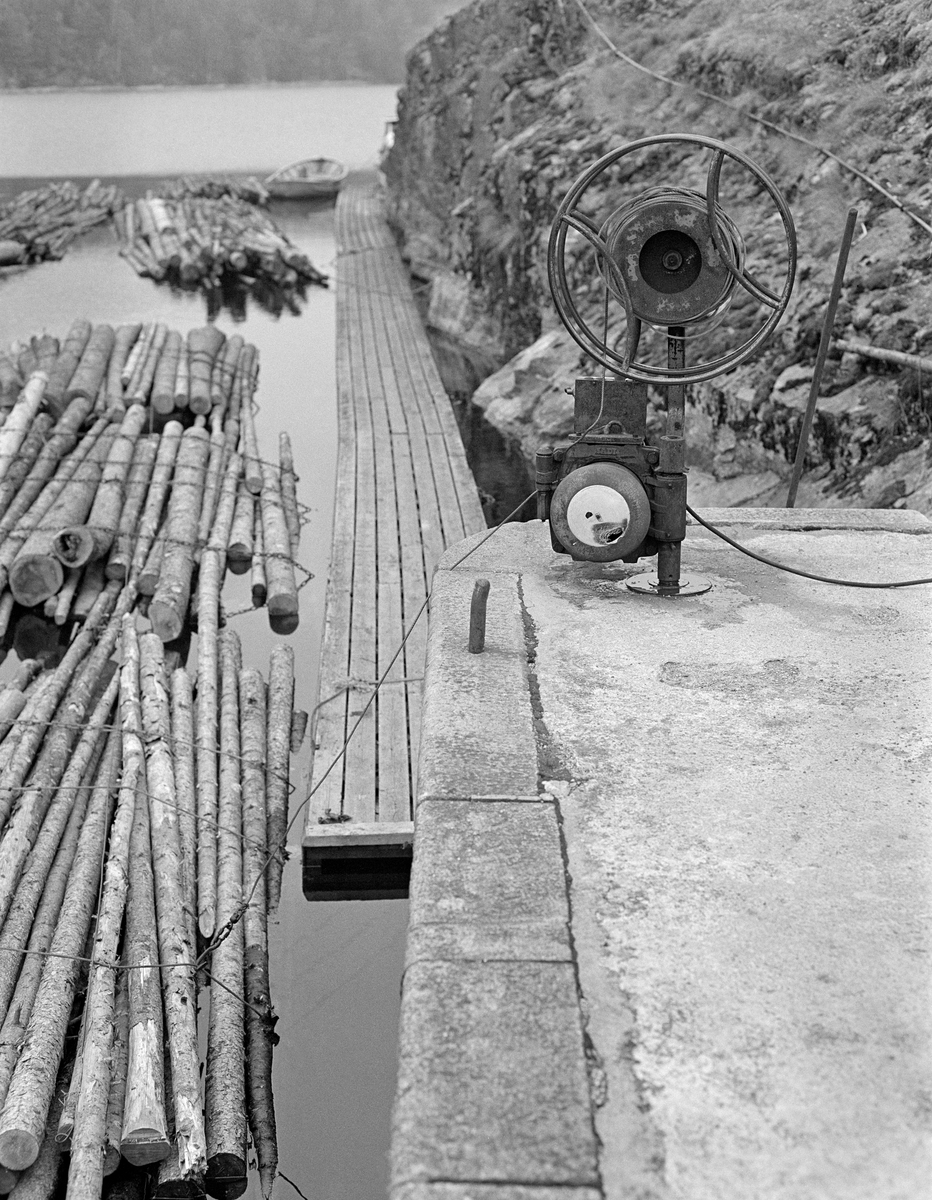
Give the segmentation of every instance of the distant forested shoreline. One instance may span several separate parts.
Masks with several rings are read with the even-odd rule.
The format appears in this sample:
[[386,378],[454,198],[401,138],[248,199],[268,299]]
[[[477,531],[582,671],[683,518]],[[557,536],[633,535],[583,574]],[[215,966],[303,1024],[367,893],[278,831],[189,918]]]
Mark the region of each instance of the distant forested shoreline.
[[128,86],[356,80],[393,83],[403,80],[405,55],[412,45],[465,0],[0,0],[0,88],[63,86]]

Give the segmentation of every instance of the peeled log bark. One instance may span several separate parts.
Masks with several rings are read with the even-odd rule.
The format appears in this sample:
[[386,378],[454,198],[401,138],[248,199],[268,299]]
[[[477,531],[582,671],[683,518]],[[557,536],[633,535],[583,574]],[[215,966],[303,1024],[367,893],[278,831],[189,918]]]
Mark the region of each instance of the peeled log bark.
[[89,339],[73,376],[65,390],[64,397],[66,404],[77,397],[94,400],[107,373],[108,362],[114,347],[115,337],[114,331],[109,325],[100,325],[94,329]]
[[188,409],[189,403],[189,370],[187,345],[182,343],[179,352],[176,377],[174,387],[174,408],[178,410]]
[[48,1122],[38,1157],[33,1165],[21,1174],[14,1188],[9,1194],[12,1200],[51,1200],[57,1190],[61,1161],[62,1149],[55,1135],[59,1114],[69,1087],[69,1067],[64,1067],[59,1077],[51,1105]]
[[232,528],[227,553],[227,560],[231,571],[235,574],[244,574],[252,565],[254,549],[253,538],[255,523],[255,501],[253,495],[243,486],[237,495]]
[[14,463],[22,445],[45,397],[47,389],[47,376],[41,372],[35,372],[30,376],[19,397],[0,428],[0,482],[4,479]]
[[163,523],[153,541],[144,565],[137,575],[137,589],[142,596],[149,597],[153,596],[158,586],[165,549],[167,533],[167,526]]
[[144,634],[140,640],[142,708],[153,854],[156,906],[166,1028],[171,1059],[176,1141],[182,1173],[202,1172],[206,1166],[206,1145],[199,1093],[199,1059],[197,1043],[194,950],[190,943],[183,910],[177,806],[168,736],[168,702],[165,690],[163,650],[157,634]]
[[[121,1136],[126,1087],[126,1075],[128,1055],[128,983],[124,959],[117,974],[114,1007],[112,1058],[110,1089],[107,1105],[103,1171],[105,1177],[118,1170],[121,1160]],[[146,803],[141,792],[136,803]]]
[[[124,955],[127,967],[129,1019],[127,1078],[120,1147],[127,1160],[139,1166],[161,1160],[170,1153],[164,1086],[164,1044],[158,952],[148,805],[144,793],[135,809],[130,851],[130,875]],[[124,761],[144,759],[139,674],[139,649],[132,618],[126,617],[123,625],[122,656],[121,717]]]
[[134,342],[121,370],[120,377],[122,387],[125,395],[131,382],[138,380],[138,373],[151,345],[157,326],[153,323],[142,325],[141,333]]
[[86,817],[55,936],[44,969],[23,1046],[0,1117],[0,1162],[11,1169],[22,1170],[32,1165],[38,1155],[54,1089],[79,969],[78,956],[83,954],[97,892],[101,861],[110,814],[110,796],[119,768],[119,736],[110,736]]
[[199,834],[197,844],[198,896],[198,926],[205,941],[213,936],[216,918],[217,872],[217,815],[218,811],[217,742],[218,635],[219,585],[221,570],[220,552],[208,548],[202,558],[198,590],[198,662],[197,666],[196,727],[197,797]]
[[252,392],[251,387],[244,391],[240,416],[245,454],[245,480],[247,489],[257,497],[261,494],[263,487],[263,469],[259,454],[252,402]]
[[[16,493],[2,503],[3,519],[0,523],[0,536],[9,533],[47,485],[62,458],[71,452],[77,443],[77,434],[92,409],[92,402],[80,399],[70,404],[60,419],[55,423],[52,433],[41,450],[33,468]],[[108,422],[101,422],[99,428],[95,427],[97,435],[104,430]]]
[[299,621],[298,600],[291,549],[291,542],[282,504],[277,470],[273,464],[265,463],[263,467],[263,485],[261,499],[261,509],[267,583],[267,605],[271,627],[279,634],[289,634],[297,628]]
[[202,550],[206,545],[212,529],[223,480],[226,448],[222,426],[215,410],[211,415],[211,428],[209,455],[198,526],[196,557],[199,561]]
[[166,522],[167,535],[159,582],[149,610],[149,616],[153,629],[164,642],[174,641],[181,634],[187,614],[202,500],[209,445],[209,440],[204,429],[192,428],[185,432],[177,460]]
[[196,414],[207,414],[212,407],[211,392],[211,383],[214,361],[225,340],[224,334],[211,324],[202,328],[191,330],[187,338],[189,381],[189,408]]
[[300,540],[300,519],[296,491],[296,479],[291,442],[287,432],[280,432],[279,439],[280,474],[281,493],[283,509],[289,533],[292,559],[297,559]]
[[221,353],[217,356],[212,376],[211,397],[213,406],[223,411],[229,403],[238,360],[244,345],[244,340],[241,335],[236,334],[229,338]]
[[158,413],[166,414],[172,411],[175,406],[175,383],[182,344],[181,334],[172,330],[167,336],[155,373],[151,401],[152,409]]
[[164,503],[169,487],[183,432],[180,422],[172,421],[166,424],[161,435],[148,493],[140,521],[131,569],[131,578],[142,570],[159,527]]
[[86,524],[92,538],[93,546],[90,558],[99,559],[108,553],[115,537],[122,513],[127,480],[137,440],[145,425],[147,418],[146,408],[138,404],[131,404],[127,410],[111,444],[101,477]]
[[131,350],[139,336],[142,326],[136,323],[119,326],[115,333],[114,345],[108,365],[106,384],[106,390],[108,405],[123,404],[123,385],[121,374]]
[[272,1090],[272,1052],[275,1018],[271,1007],[268,958],[265,871],[267,864],[267,811],[265,790],[266,720],[265,686],[259,671],[244,669],[239,672],[243,810],[243,889],[246,908],[243,920],[244,943],[245,1021],[247,1057],[247,1092],[250,1130],[258,1159],[261,1187],[265,1200],[270,1197],[278,1163],[275,1117]]
[[84,1018],[83,1070],[72,1138],[68,1185],[69,1200],[98,1200],[103,1184],[104,1148],[111,1073],[117,954],[128,886],[129,845],[135,805],[144,766],[140,757],[129,759],[123,768],[116,810],[110,832],[101,899],[97,917]]
[[266,789],[268,812],[267,828],[269,852],[272,856],[267,875],[269,910],[276,910],[280,899],[282,870],[287,856],[288,803],[290,784],[290,738],[294,697],[294,653],[290,646],[279,644],[272,651],[269,672],[266,773]]
[[10,567],[10,588],[18,602],[28,607],[41,603],[60,589],[64,579],[63,566],[80,566],[87,561],[93,548],[93,538],[86,532],[75,532],[83,523],[91,508],[101,475],[103,461],[113,439],[109,431],[104,431],[88,456],[67,482],[32,534],[26,540]]
[[80,318],[73,323],[50,372],[45,394],[46,404],[57,420],[64,411],[66,390],[77,368],[91,335],[92,329],[90,322]]
[[5,513],[16,495],[29,477],[35,466],[42,450],[48,441],[53,422],[51,415],[46,413],[39,413],[34,419],[13,463],[7,471],[0,489],[0,514]]
[[233,1200],[246,1189],[245,1061],[243,1007],[243,946],[242,925],[238,918],[242,897],[242,796],[240,782],[240,728],[237,676],[241,659],[237,635],[227,630],[221,637],[220,788],[218,843],[218,876],[217,917],[221,930],[232,922],[228,936],[216,946],[211,956],[211,997],[206,1080],[206,1121],[208,1140],[208,1165],[205,1183],[209,1194],[222,1200]]
[[141,514],[146,501],[160,440],[156,434],[141,438],[136,443],[125,486],[125,498],[120,516],[116,538],[105,567],[106,578],[125,582],[128,578]]
[[131,382],[126,391],[126,403],[146,404],[152,385],[157,365],[168,335],[167,327],[163,324],[157,324],[145,358],[138,372],[138,377]]
[[196,856],[197,834],[197,801],[195,775],[195,751],[192,684],[186,670],[180,667],[171,673],[171,731],[182,866],[183,901],[191,945],[196,945],[197,907],[197,871]]

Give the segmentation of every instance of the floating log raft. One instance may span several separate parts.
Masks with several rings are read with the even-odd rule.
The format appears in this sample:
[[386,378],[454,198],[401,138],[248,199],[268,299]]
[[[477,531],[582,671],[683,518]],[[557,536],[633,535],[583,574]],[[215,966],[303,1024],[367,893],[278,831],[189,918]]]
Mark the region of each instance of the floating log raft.
[[220,185],[188,188],[180,181],[154,195],[126,204],[113,223],[123,244],[120,253],[140,275],[184,289],[210,292],[244,287],[259,303],[273,307],[270,294],[294,309],[307,284],[326,286],[327,278],[279,229],[247,189],[223,189]]
[[288,634],[297,626],[300,570],[296,563],[300,518],[288,435],[281,435],[278,462],[262,457],[252,408],[259,367],[256,348],[210,324],[183,334],[161,325],[96,326],[84,318],[75,321],[61,340],[49,335],[14,344],[0,359],[0,381],[13,401],[0,425],[0,614],[8,618],[2,591],[7,584],[16,603],[41,610],[60,624],[85,617],[106,579],[131,584],[153,600],[149,618],[164,641],[174,641],[194,620],[193,597],[204,547],[223,528],[220,586],[227,566],[235,573],[254,568],[253,607],[267,606],[273,631]]
[[[238,639],[220,614],[227,558],[248,548],[271,599],[270,624],[281,633],[298,622],[294,556],[299,518],[287,436],[275,460],[264,458],[251,418],[259,361],[255,348],[212,327],[183,334],[158,325],[109,327],[81,319],[59,339],[48,335],[18,343],[1,356],[7,401],[0,419],[0,635],[18,596],[66,626],[37,652],[51,660],[24,661],[0,694],[0,1187],[26,1188],[59,1172],[59,1131],[69,1139],[68,1195],[93,1200],[105,1193],[105,1176],[142,1182],[158,1166],[157,1195],[209,1195],[232,1200],[247,1188],[247,1129],[251,1129],[264,1197],[278,1170],[270,1068],[275,1018],[269,993],[266,941],[267,915],[278,903],[286,837],[290,731],[294,724],[292,651],[277,644],[266,675],[242,665]],[[199,632],[196,679],[176,649],[196,618]],[[210,1010],[204,1098],[196,1028],[197,1007]],[[142,576],[158,556],[146,609]],[[21,604],[16,621],[50,627]]]
[[[125,198],[121,190],[114,185],[104,186],[96,179],[83,190],[71,181],[53,182],[39,188],[22,192],[0,206],[0,245],[9,244],[4,254],[8,261],[30,263],[62,258],[69,244],[82,233],[109,219],[125,206]],[[20,246],[19,257],[15,256],[13,244]]]

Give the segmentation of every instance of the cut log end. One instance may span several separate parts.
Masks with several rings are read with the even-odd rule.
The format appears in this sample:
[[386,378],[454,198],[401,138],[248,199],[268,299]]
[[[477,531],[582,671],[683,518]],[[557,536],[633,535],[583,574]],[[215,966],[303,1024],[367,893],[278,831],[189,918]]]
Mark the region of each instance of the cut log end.
[[296,631],[299,625],[299,617],[298,613],[275,614],[269,609],[269,625],[273,632],[280,635],[288,635]]
[[62,564],[70,568],[82,567],[94,556],[95,542],[91,531],[86,525],[62,528],[54,537],[52,543],[53,552]]
[[1,1166],[0,1167],[0,1194],[5,1195],[10,1193],[20,1177],[20,1172]]
[[0,1133],[0,1165],[14,1171],[21,1171],[31,1166],[37,1159],[40,1147],[37,1138],[31,1133],[25,1130],[17,1129],[8,1129]]
[[208,1194],[218,1200],[235,1200],[245,1192],[248,1186],[247,1165],[245,1159],[235,1154],[224,1152],[212,1156],[208,1159],[207,1170],[205,1177],[205,1187]]
[[143,1166],[164,1160],[171,1152],[171,1144],[163,1132],[153,1129],[138,1129],[121,1139],[121,1151],[124,1158],[134,1166]]
[[64,569],[60,561],[51,555],[19,556],[10,569],[9,586],[15,600],[24,607],[32,607],[41,603],[59,591],[64,581]]
[[154,598],[149,608],[149,618],[153,630],[163,643],[171,642],[180,637],[184,627],[184,620],[174,605]]

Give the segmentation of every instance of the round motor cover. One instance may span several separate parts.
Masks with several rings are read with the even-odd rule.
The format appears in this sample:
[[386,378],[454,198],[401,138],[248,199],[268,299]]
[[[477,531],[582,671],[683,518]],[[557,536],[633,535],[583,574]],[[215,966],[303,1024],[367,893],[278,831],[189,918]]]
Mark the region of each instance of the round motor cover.
[[609,250],[627,285],[633,313],[643,320],[656,325],[684,325],[701,319],[716,309],[734,287],[734,280],[713,242],[706,213],[700,203],[688,198],[662,197],[652,198],[621,215],[608,237]]
[[556,538],[574,558],[592,561],[615,561],[634,551],[645,540],[650,524],[650,504],[643,484],[631,470],[617,463],[605,461],[585,465],[571,472],[560,481],[551,498],[550,521]]

